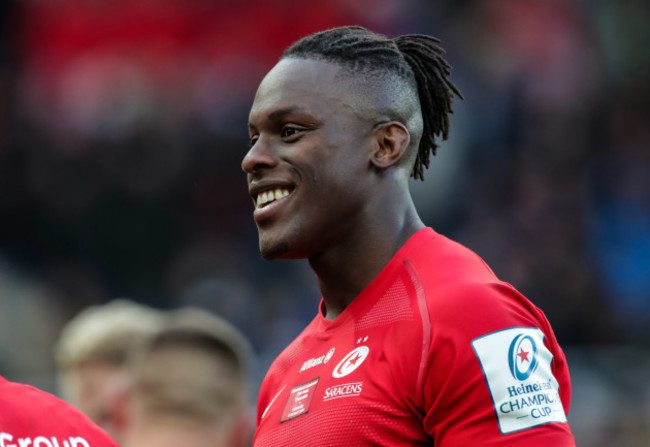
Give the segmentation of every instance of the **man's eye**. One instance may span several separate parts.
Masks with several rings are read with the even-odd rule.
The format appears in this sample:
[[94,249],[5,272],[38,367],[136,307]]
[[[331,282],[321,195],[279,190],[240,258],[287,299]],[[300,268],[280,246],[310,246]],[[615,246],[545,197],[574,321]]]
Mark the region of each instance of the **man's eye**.
[[282,129],[281,133],[281,137],[284,138],[290,137],[295,135],[300,132],[301,129],[295,127],[287,126]]
[[256,135],[249,138],[249,147],[253,147],[258,140],[259,138],[260,137]]

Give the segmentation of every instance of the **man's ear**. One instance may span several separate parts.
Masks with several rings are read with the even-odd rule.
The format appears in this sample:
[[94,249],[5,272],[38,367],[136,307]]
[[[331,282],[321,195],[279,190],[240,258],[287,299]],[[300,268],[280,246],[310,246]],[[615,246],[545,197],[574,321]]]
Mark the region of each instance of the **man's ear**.
[[371,159],[372,165],[379,170],[383,170],[399,163],[406,152],[410,142],[410,135],[406,126],[399,122],[394,121],[380,124],[375,131],[375,142]]

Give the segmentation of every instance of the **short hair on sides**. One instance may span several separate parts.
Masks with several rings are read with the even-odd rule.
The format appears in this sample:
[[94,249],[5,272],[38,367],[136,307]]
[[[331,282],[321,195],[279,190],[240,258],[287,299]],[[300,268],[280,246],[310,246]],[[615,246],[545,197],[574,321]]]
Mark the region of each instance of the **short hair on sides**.
[[373,71],[388,71],[398,75],[407,82],[416,85],[423,121],[423,131],[411,175],[416,179],[424,180],[424,172],[430,164],[430,157],[436,154],[437,146],[436,137],[447,140],[449,132],[449,116],[452,112],[452,103],[454,96],[463,98],[461,92],[450,80],[451,66],[444,58],[445,51],[440,45],[440,40],[431,36],[420,34],[408,34],[391,38],[359,26],[345,26],[322,31],[305,37],[297,41],[284,51],[282,58],[314,58],[341,64],[356,72]]

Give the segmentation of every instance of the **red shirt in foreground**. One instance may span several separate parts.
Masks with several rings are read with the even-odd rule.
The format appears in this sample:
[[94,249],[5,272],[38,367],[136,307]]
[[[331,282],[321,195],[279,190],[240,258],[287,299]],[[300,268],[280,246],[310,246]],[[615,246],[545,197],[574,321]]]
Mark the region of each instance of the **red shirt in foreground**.
[[102,430],[81,413],[68,404],[54,396],[31,386],[10,382],[0,376],[0,447],[119,447],[116,443]]
[[381,272],[335,321],[324,319],[323,310],[272,364],[261,386],[254,447],[348,445],[427,446],[446,447],[473,446],[575,447],[574,440],[566,420],[570,399],[569,373],[564,355],[544,314],[507,283],[501,282],[478,256],[466,248],[426,228],[413,235]]

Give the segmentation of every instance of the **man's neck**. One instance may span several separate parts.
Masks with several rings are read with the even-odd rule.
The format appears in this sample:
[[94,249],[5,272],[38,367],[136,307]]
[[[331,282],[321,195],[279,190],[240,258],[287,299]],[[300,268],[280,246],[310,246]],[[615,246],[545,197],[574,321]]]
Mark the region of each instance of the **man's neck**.
[[402,220],[401,225],[393,227],[378,225],[368,229],[365,236],[333,248],[325,253],[309,259],[310,265],[318,277],[319,287],[323,296],[327,319],[333,320],[341,314],[345,309],[380,272],[413,234],[425,226],[414,211]]

